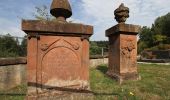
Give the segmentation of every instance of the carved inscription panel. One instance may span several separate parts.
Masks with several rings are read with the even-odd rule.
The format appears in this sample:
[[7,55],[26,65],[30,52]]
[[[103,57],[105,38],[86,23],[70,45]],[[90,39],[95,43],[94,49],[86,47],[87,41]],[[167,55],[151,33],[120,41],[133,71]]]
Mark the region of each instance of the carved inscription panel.
[[121,68],[121,72],[124,73],[131,72],[135,72],[136,70],[136,62],[137,64],[136,60],[137,52],[136,53],[137,49],[137,43],[136,36],[134,35],[126,35],[122,34],[124,35],[120,35],[121,40],[120,43],[121,43],[120,48],[120,56]]
[[55,86],[55,83],[56,85],[58,81],[56,80],[74,80],[78,79],[79,75],[79,70],[81,66],[78,56],[77,56],[75,51],[69,48],[60,46],[61,47],[58,47],[54,48],[47,53],[43,58],[42,63],[42,82],[47,85],[51,86]]

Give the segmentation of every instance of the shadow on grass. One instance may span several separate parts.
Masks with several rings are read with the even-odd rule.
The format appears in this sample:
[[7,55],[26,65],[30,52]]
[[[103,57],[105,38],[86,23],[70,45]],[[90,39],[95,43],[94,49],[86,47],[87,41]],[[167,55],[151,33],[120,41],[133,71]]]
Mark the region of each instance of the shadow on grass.
[[95,93],[97,92],[93,93],[94,95],[99,96],[97,95],[102,96],[102,95],[105,96],[119,96],[119,94],[117,93]]
[[101,71],[103,74],[106,74],[107,70],[108,72],[108,67],[105,65],[101,65],[97,67],[97,70]]
[[26,96],[26,94],[22,93],[24,94],[20,93],[22,94],[18,93],[0,93],[0,96]]
[[[106,74],[108,70],[108,69],[107,65],[100,65],[96,67],[96,69],[109,78],[111,78],[106,75]],[[92,93],[96,96],[120,96],[120,94],[118,93],[112,92],[114,93],[107,93],[103,92],[105,93],[99,93],[101,92],[97,93],[99,92],[94,92]]]

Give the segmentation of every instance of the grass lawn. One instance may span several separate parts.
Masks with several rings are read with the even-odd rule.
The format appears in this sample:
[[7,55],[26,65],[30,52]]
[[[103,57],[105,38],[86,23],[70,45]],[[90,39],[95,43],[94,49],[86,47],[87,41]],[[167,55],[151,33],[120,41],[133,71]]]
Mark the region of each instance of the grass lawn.
[[138,81],[128,81],[124,83],[121,85],[119,85],[116,81],[112,80],[105,75],[107,68],[105,65],[98,67],[96,71],[96,69],[92,69],[90,73],[90,77],[91,79],[90,84],[91,82],[91,88],[96,94],[95,99],[98,100],[141,100],[170,100],[170,66],[160,65],[154,65],[138,64],[139,68],[138,69],[142,80]]
[[[104,65],[99,66],[97,69],[94,69],[94,68],[90,70],[90,80],[91,88],[95,95],[95,100],[170,100],[170,66],[168,65],[157,65],[151,64],[153,65],[142,64],[138,64],[139,68],[138,69],[141,76],[142,80],[138,81],[127,81],[120,85],[115,81],[107,77],[105,74],[107,70],[107,67]],[[6,92],[0,92],[0,100],[24,100],[25,95],[26,91],[26,87],[27,86],[23,85]]]
[[19,86],[8,91],[0,91],[0,100],[24,100],[25,98],[27,89],[25,88],[28,86],[24,85],[20,85],[22,86]]

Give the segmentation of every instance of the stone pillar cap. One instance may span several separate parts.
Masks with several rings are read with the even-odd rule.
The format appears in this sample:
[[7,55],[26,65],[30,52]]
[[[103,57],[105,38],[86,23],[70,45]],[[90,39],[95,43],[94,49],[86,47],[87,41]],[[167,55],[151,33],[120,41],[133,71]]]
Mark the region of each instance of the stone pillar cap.
[[123,34],[128,34],[137,35],[141,28],[142,27],[138,25],[128,24],[121,23],[119,24],[118,24],[112,27],[107,30],[106,31],[106,36],[108,37],[112,35]]
[[77,35],[81,36],[82,35],[86,35],[91,36],[93,32],[93,26],[80,24],[72,23],[60,23],[53,21],[47,21],[31,20],[23,20],[22,23],[22,30],[29,34],[30,33],[35,33],[33,34],[37,33],[41,35],[71,35],[75,36]]

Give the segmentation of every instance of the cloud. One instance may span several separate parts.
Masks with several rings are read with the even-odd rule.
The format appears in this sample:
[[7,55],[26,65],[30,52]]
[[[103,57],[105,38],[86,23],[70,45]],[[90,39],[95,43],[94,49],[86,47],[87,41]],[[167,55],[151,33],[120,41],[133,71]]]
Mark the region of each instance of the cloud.
[[0,14],[1,12],[0,19],[0,34],[4,34],[2,35],[9,33],[13,36],[18,36],[22,37],[26,34],[21,30],[21,20],[24,19],[33,19],[33,13],[35,10],[35,6],[37,6],[45,4],[49,4],[50,1],[46,2],[47,0],[18,0],[14,2],[14,0],[2,0],[0,3],[1,8],[0,9]]
[[[114,9],[121,3],[120,0],[116,0],[116,2],[115,2],[112,0],[106,0],[108,1],[104,0],[82,0],[82,6],[84,10],[84,17],[85,15],[84,20],[85,20],[89,23],[87,24],[92,24],[94,27],[94,35],[92,37],[93,40],[106,40],[107,38],[105,36],[105,30],[110,27],[114,25],[115,24],[114,17]],[[87,20],[91,18],[92,20],[89,21]],[[87,17],[88,19],[86,19]]]
[[[166,0],[69,0],[71,4],[73,12],[73,16],[68,20],[73,20],[73,22],[78,23],[82,23],[92,25],[94,26],[94,35],[92,36],[92,40],[108,40],[105,36],[105,30],[113,26],[118,23],[114,20],[114,11],[122,2],[126,4],[124,5],[130,7],[130,17],[127,21],[127,23],[131,24],[135,24],[145,26],[151,26],[151,25],[158,16],[160,16],[164,15],[170,11],[170,1]],[[53,0],[18,0],[14,2],[14,0],[1,0],[0,5],[1,6],[0,11],[1,15],[0,16],[0,34],[5,33],[10,33],[14,35],[21,36],[23,36],[25,33],[21,31],[21,18],[28,19],[33,19],[32,14],[35,10],[35,6],[39,6],[44,4],[50,7],[51,1]]]
[[22,31],[21,31],[20,25],[19,27],[18,24],[11,21],[7,19],[1,18],[0,19],[0,28],[1,32],[0,30],[1,33],[0,34],[4,35],[9,33],[10,34],[13,36],[18,36],[22,37],[26,34]]
[[[151,26],[151,25],[158,16],[161,16],[169,12],[170,10],[170,1],[164,0],[82,0],[82,4],[81,5],[83,10],[81,11],[84,12],[83,16],[84,16],[83,20],[84,20],[89,24],[91,24],[95,26],[95,33],[92,38],[94,40],[108,39],[106,38],[105,37],[105,30],[110,27],[116,24],[115,20],[114,19],[114,11],[122,2],[126,4],[124,5],[127,6],[130,8],[130,17],[127,21],[127,23],[134,24],[136,24],[144,26]],[[92,19],[94,20],[89,20]]]

